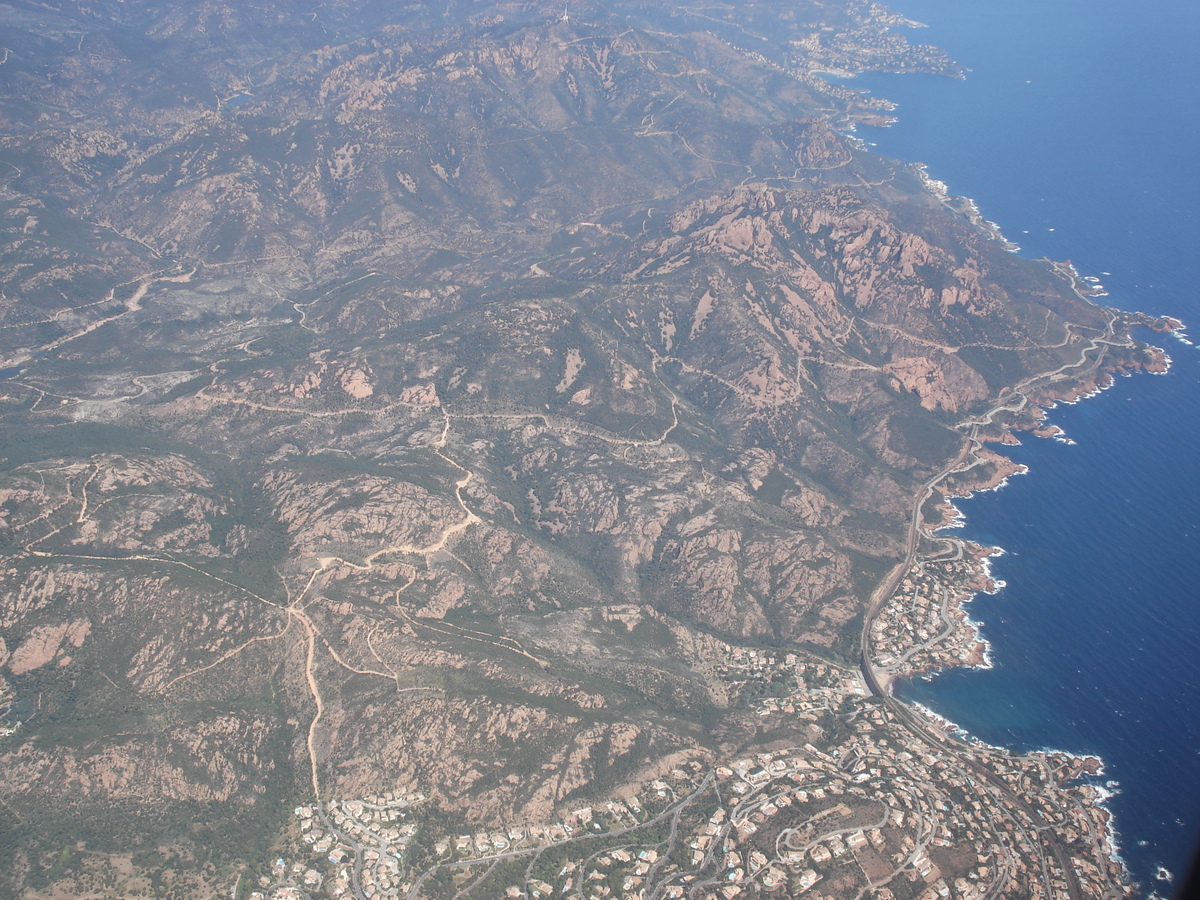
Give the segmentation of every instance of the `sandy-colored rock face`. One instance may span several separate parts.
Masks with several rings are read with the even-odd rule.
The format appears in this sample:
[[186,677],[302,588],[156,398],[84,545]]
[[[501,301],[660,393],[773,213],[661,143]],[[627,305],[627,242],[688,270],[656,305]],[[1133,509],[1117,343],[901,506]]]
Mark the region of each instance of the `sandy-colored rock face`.
[[365,399],[375,393],[367,373],[358,368],[350,368],[342,372],[340,378],[342,389],[354,399]]
[[944,358],[945,368],[937,358],[910,357],[894,360],[883,367],[883,371],[895,377],[901,387],[917,395],[923,408],[930,410],[943,410],[956,413],[961,407],[986,396],[987,390],[986,383],[978,374],[953,358]]
[[[198,879],[175,894],[224,896],[233,886],[206,856],[271,844],[245,828],[283,829],[277,799],[420,791],[444,830],[550,818],[690,765],[823,739],[848,721],[759,718],[723,665],[764,648],[854,669],[866,599],[904,553],[914,495],[963,445],[951,424],[1030,375],[1062,368],[1108,328],[1114,365],[1163,364],[1121,344],[1122,325],[1082,300],[1061,275],[1012,255],[905,167],[871,157],[839,136],[852,123],[880,120],[884,107],[817,74],[873,68],[957,72],[943,53],[909,45],[878,6],[790,0],[689,9],[643,0],[605,0],[562,11],[526,3],[375,4],[322,0],[299,16],[279,4],[171,1],[13,12],[1,65],[15,113],[4,121],[0,221],[9,248],[0,263],[0,700],[28,720],[0,745],[0,801],[48,834],[124,835],[118,889],[71,869],[61,895],[137,895],[149,847]],[[29,860],[53,861],[67,843],[22,846],[0,871],[0,894],[24,891]]]
[[90,621],[83,619],[54,626],[40,626],[33,628],[29,635],[13,652],[8,661],[9,670],[15,675],[21,675],[56,661],[62,666],[70,662],[69,647],[81,648],[91,628]]

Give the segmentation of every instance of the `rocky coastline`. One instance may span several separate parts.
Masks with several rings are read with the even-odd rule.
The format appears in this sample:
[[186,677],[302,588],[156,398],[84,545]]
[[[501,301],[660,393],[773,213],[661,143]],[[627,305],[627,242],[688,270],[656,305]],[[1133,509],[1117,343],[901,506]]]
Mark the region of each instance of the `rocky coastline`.
[[[891,696],[896,679],[931,678],[952,667],[991,668],[994,664],[981,624],[971,619],[967,607],[978,593],[996,593],[1006,586],[991,574],[989,561],[1005,553],[1003,548],[986,546],[945,533],[963,526],[967,519],[953,501],[1004,488],[1012,476],[1026,474],[1029,469],[989,447],[1018,445],[1022,432],[1068,444],[1073,443],[1060,426],[1047,422],[1048,413],[1059,404],[1073,404],[1097,395],[1113,385],[1115,376],[1168,373],[1172,360],[1162,347],[1135,345],[1126,335],[1137,326],[1186,341],[1183,322],[1173,317],[1107,310],[1111,325],[1127,338],[1104,342],[1126,350],[1108,357],[1101,351],[1090,365],[1081,359],[1079,371],[999,392],[997,407],[1005,416],[968,420],[958,427],[970,430],[968,459],[934,487],[917,526],[925,542],[910,571],[876,621],[871,640],[880,682]],[[1115,782],[1098,783],[1105,767],[1101,757],[1048,749],[1015,756],[1037,760],[1054,774],[1048,787],[1073,797],[1080,807],[1087,809],[1110,862],[1125,885],[1132,885],[1132,875],[1119,850],[1115,817],[1107,804],[1116,788]],[[1010,750],[984,743],[952,721],[920,703],[906,703],[939,733],[987,756],[1014,757]],[[1048,263],[1053,270],[1069,280],[1079,297],[1093,302],[1106,294],[1080,275],[1071,263]],[[927,640],[922,615],[930,609],[929,597],[939,590],[944,598],[938,616],[945,630],[932,642]],[[928,177],[922,165],[920,169],[926,188],[948,206],[954,201],[944,183]],[[999,240],[1005,240],[992,223],[976,222]],[[1020,404],[1007,409],[1004,402],[1019,395]],[[960,198],[956,202],[978,212],[972,201]]]

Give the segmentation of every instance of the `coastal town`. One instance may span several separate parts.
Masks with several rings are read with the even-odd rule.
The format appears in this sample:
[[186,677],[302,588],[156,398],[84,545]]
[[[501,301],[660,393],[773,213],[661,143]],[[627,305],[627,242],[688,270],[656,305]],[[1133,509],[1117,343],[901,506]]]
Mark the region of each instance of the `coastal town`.
[[[697,5],[643,1],[247,4],[225,0],[12,4],[0,55],[7,108],[0,171],[0,561],[0,898],[307,900],[1122,900],[1164,882],[1186,771],[1151,765],[1170,787],[1157,793],[1127,760],[1187,760],[1188,742],[1159,739],[1192,719],[1142,701],[1182,698],[1189,653],[1147,636],[1134,653],[1100,654],[1098,638],[1148,623],[1185,637],[1177,616],[1143,614],[1144,600],[1175,596],[1136,576],[1102,629],[1090,586],[1052,590],[1051,574],[1129,572],[1101,520],[1052,501],[1048,508],[1088,527],[1089,556],[1065,530],[1049,564],[1014,541],[1004,572],[1063,633],[1014,610],[987,619],[997,663],[1038,689],[1033,694],[962,691],[944,719],[908,699],[941,670],[992,665],[971,598],[996,589],[987,549],[944,530],[964,521],[954,503],[1042,463],[1025,434],[1090,445],[1085,423],[1046,412],[1171,361],[1144,340],[1182,327],[1125,301],[1170,305],[1133,267],[1080,250],[1064,207],[1036,206],[1020,254],[940,154],[880,151],[916,99],[890,75],[961,78],[969,70],[874,0],[779,0]],[[1121,513],[1154,514],[1137,483],[1180,484],[1178,471],[1140,465],[1121,495],[1108,450],[1098,476],[1050,478],[1037,500],[1122,498]],[[1057,97],[1043,68],[1027,86],[951,110],[1000,113]],[[1173,259],[1159,202],[1134,242],[1147,261]],[[997,217],[1019,228],[1022,185],[1043,197],[1032,166]],[[1149,543],[1187,530],[1150,514]],[[1007,624],[1047,641],[1006,649]],[[1148,829],[1136,809],[1156,793],[1163,813]],[[1190,586],[1172,552],[1154,573]],[[1041,515],[1014,514],[1040,551]],[[1114,391],[1103,403],[1130,410],[1137,396]],[[1164,141],[1131,141],[1137,163]],[[985,166],[988,186],[1005,185],[1004,166]],[[1056,141],[1021,142],[1049,161]],[[1149,430],[1116,425],[1149,451]]]
[[[804,722],[812,740],[710,765],[692,759],[618,797],[564,810],[552,822],[511,822],[485,830],[445,831],[435,808],[417,788],[353,800],[303,804],[295,810],[294,831],[300,850],[294,859],[279,858],[243,896],[258,900],[339,898],[500,897],[534,900],[558,897],[721,900],[773,896],[827,899],[870,896],[886,900],[980,900],[985,897],[1069,898],[1109,896],[1104,886],[1119,882],[1120,866],[1108,842],[1108,817],[1096,759],[1044,753],[1017,756],[957,740],[931,719],[915,723],[882,699],[869,696],[857,673],[792,653],[735,648],[718,672],[760,720]],[[915,576],[910,587],[930,584]]]
[[871,644],[875,652],[874,664],[878,675],[888,680],[960,665],[986,665],[987,647],[964,609],[964,604],[979,590],[994,591],[998,586],[987,573],[985,565],[972,555],[967,555],[955,541],[955,557],[942,561],[920,561],[914,564],[901,582],[892,600],[871,624]]

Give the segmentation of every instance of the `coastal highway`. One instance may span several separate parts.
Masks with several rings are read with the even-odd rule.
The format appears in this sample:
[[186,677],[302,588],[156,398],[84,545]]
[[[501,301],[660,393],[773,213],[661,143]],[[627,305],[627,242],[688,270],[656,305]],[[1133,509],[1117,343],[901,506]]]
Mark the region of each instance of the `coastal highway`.
[[977,439],[978,425],[973,425],[971,432],[957,456],[924,484],[917,493],[910,516],[904,559],[893,568],[873,593],[864,619],[860,639],[860,669],[871,693],[879,697],[889,696],[880,684],[870,662],[870,629],[886,603],[891,599],[898,585],[915,562],[923,530],[922,509],[937,485],[952,473],[960,469],[979,445]]
[[[1084,900],[1079,878],[1061,841],[1039,812],[1033,808],[1001,778],[979,759],[979,751],[960,742],[934,727],[929,721],[895,699],[872,666],[871,627],[905,575],[916,561],[922,537],[933,537],[924,526],[922,510],[937,486],[953,473],[967,469],[972,456],[981,445],[978,437],[980,426],[991,425],[998,415],[1020,411],[1030,402],[1027,391],[1040,382],[1051,383],[1069,369],[1076,369],[1080,375],[1098,371],[1106,354],[1107,346],[1113,343],[1115,318],[1111,314],[1103,336],[1091,338],[1081,350],[1078,362],[1065,364],[1053,371],[1033,376],[1023,381],[982,416],[964,421],[959,427],[968,429],[961,451],[916,492],[910,517],[904,558],[888,574],[872,594],[861,630],[859,667],[865,684],[872,694],[881,699],[895,716],[914,736],[935,750],[952,755],[960,765],[968,769],[999,796],[1021,810],[1055,858],[1064,877],[1071,900]],[[957,539],[942,537],[943,541],[959,544]],[[1094,350],[1096,357],[1089,362],[1089,356]]]

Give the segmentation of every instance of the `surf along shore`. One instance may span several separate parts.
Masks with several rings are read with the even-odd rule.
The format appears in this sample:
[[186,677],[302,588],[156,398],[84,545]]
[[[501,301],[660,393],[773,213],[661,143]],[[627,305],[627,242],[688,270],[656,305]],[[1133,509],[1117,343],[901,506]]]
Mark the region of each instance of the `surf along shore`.
[[[917,490],[912,508],[904,558],[886,577],[872,595],[860,635],[860,670],[867,689],[885,703],[902,723],[924,743],[955,755],[1037,823],[1039,815],[983,763],[988,757],[1015,758],[1011,751],[983,743],[926,706],[900,701],[892,691],[894,680],[931,676],[952,666],[991,667],[991,649],[965,607],[979,592],[996,592],[1005,586],[991,575],[989,560],[1005,552],[946,533],[966,521],[953,500],[1003,488],[1011,477],[1028,470],[991,447],[1019,444],[1018,432],[1070,442],[1058,427],[1045,423],[1046,413],[1060,403],[1073,403],[1094,395],[1114,384],[1114,376],[1144,372],[1163,375],[1171,365],[1163,349],[1133,341],[1130,330],[1142,326],[1161,334],[1182,333],[1182,321],[1106,308],[1107,324],[1102,333],[1086,336],[1078,359],[1002,390],[991,408],[954,426],[964,435],[961,451]],[[1104,774],[1103,761],[1097,756],[1047,750],[1025,754],[1045,767],[1054,788],[1073,784],[1098,827],[1097,847],[1120,871],[1123,884],[1132,885],[1129,870],[1119,853],[1113,816],[1105,803],[1113,794],[1102,785],[1086,781]],[[1073,898],[1085,896],[1074,862],[1048,830],[1045,835]],[[1044,261],[1088,303],[1103,295],[1079,275],[1072,263]],[[949,195],[941,183],[926,178],[927,188],[945,201]],[[962,197],[955,205],[974,210],[975,203]],[[1004,241],[995,226],[989,227],[996,238]]]

